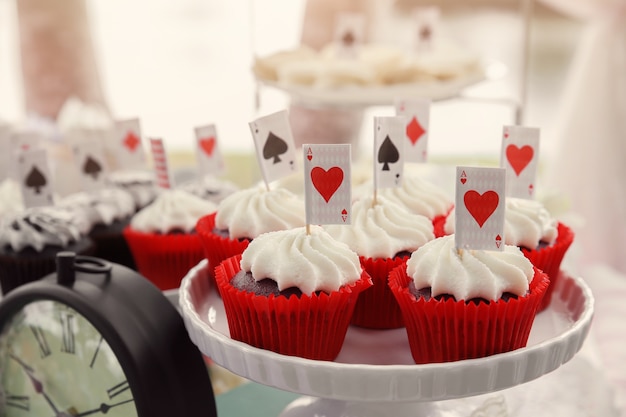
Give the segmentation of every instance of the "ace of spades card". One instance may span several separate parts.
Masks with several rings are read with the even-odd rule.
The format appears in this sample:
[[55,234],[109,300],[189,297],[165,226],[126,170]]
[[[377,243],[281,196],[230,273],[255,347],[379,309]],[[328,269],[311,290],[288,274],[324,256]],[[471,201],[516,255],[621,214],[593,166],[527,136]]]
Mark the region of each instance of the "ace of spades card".
[[111,141],[111,150],[117,163],[116,169],[138,169],[145,166],[146,158],[145,151],[143,146],[140,120],[137,118],[132,119],[116,121],[115,126],[115,133],[114,140]]
[[506,176],[505,169],[500,168],[467,167],[459,166],[456,170],[455,227],[455,244],[458,249],[472,249],[501,251],[504,247],[505,186]]
[[537,170],[540,133],[538,128],[519,126],[504,126],[503,131],[500,166],[506,169],[506,195],[515,198],[534,199]]
[[334,40],[337,50],[337,56],[344,58],[355,58],[358,50],[363,42],[365,31],[365,17],[363,14],[354,12],[342,12],[337,14],[334,31]]
[[429,133],[430,108],[431,104],[430,100],[424,99],[413,99],[409,100],[401,99],[396,101],[395,105],[396,115],[406,117],[406,122],[404,147],[404,158],[406,162],[422,163],[427,162],[427,157]]
[[216,127],[213,123],[208,125],[200,126],[195,128],[196,144],[197,146],[196,155],[199,171],[201,176],[213,175],[213,176],[221,174],[224,170],[224,161],[218,143],[218,136]]
[[103,144],[99,135],[91,135],[89,131],[80,131],[75,134],[71,134],[67,136],[68,143],[72,150],[74,159],[82,187],[86,191],[105,187],[107,167]]
[[265,182],[269,183],[273,181],[295,172],[297,168],[295,158],[295,147],[287,112],[283,110],[257,119],[249,124],[255,145],[257,157]]
[[325,224],[350,224],[351,220],[351,146],[347,144],[303,144],[304,164],[306,223],[320,225]]
[[43,148],[21,152],[17,159],[17,172],[25,207],[29,207],[48,206],[53,204],[53,189],[51,181],[50,169],[47,157],[47,153]]
[[404,163],[403,146],[405,134],[406,118],[403,116],[394,116],[390,117],[374,117],[374,179],[376,188],[391,188],[401,186]]

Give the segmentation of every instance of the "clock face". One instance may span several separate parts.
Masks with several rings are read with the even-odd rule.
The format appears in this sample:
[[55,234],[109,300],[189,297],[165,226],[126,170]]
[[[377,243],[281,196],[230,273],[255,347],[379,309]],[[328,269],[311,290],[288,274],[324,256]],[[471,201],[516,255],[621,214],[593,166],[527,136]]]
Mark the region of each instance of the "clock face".
[[0,333],[0,417],[25,416],[81,417],[88,416],[138,416],[132,394],[123,370],[107,342],[93,325],[77,311],[57,301],[43,300],[29,303],[6,322]]

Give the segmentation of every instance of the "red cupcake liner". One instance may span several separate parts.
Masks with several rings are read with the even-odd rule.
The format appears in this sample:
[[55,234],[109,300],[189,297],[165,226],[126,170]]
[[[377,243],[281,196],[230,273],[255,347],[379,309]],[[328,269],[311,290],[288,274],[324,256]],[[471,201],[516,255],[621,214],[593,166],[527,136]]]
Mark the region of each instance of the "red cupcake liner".
[[178,288],[182,279],[190,269],[197,265],[205,257],[199,237],[195,234],[167,234],[161,235],[153,233],[146,233],[133,230],[130,226],[125,228],[123,233],[133,256],[138,272],[161,290],[166,290]]
[[245,239],[241,240],[226,238],[214,233],[216,212],[205,216],[199,219],[196,225],[196,231],[200,239],[204,252],[204,257],[208,260],[209,268],[209,277],[214,280],[214,270],[223,260],[242,253],[248,247],[249,240]]
[[240,290],[230,285],[230,281],[235,274],[241,270],[240,265],[241,254],[225,259],[215,270],[216,282],[224,303],[231,338],[259,348],[270,350],[281,354],[317,360],[334,360],[341,350],[358,295],[365,289],[372,285],[369,275],[363,269],[360,280],[351,285],[345,286],[329,294],[325,293],[287,297],[271,295],[267,297]]
[[554,287],[559,276],[560,268],[563,259],[567,251],[573,242],[574,238],[574,233],[572,229],[562,223],[558,223],[558,236],[556,240],[552,245],[532,250],[521,248],[524,255],[539,269],[546,273],[550,279],[550,284],[547,290],[539,310],[541,311],[549,306],[551,300]]
[[455,301],[451,299],[439,301],[434,298],[429,299],[417,298],[409,292],[408,285],[411,279],[406,273],[406,265],[400,265],[392,270],[389,277],[389,284],[402,310],[413,360],[418,364],[446,362],[483,357],[525,347],[535,317],[550,281],[547,275],[535,267],[535,274],[530,286],[529,292],[526,296],[515,299],[494,301],[487,303],[481,302],[476,305],[472,301],[466,304],[464,300]]
[[387,258],[381,259],[360,257],[361,265],[370,276],[374,285],[360,293],[356,303],[352,317],[351,324],[356,326],[375,329],[390,329],[403,327],[404,323],[401,310],[388,284],[388,280],[389,272],[395,267],[405,262],[407,257]]

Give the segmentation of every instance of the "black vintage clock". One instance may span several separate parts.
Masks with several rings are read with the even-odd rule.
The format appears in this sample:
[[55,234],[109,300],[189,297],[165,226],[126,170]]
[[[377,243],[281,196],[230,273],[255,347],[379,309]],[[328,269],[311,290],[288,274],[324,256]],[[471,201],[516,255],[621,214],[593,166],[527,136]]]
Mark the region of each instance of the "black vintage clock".
[[11,292],[0,302],[0,416],[84,417],[88,416],[191,417],[216,417],[215,400],[208,371],[200,353],[189,339],[182,319],[172,304],[147,280],[128,268],[96,258],[75,256],[73,252],[61,252],[57,258],[57,272],[40,281],[24,285]]

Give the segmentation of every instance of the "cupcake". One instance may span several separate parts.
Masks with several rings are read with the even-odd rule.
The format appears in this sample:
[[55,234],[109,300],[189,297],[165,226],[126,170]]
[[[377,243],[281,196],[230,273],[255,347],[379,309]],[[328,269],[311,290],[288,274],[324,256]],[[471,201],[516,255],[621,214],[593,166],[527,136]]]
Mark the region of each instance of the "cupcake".
[[131,194],[135,202],[136,211],[140,210],[155,200],[161,190],[156,184],[153,172],[142,170],[118,170],[108,174],[107,181],[110,184],[126,190]]
[[0,284],[4,294],[23,284],[37,280],[56,270],[56,254],[61,251],[71,251],[81,255],[92,255],[95,248],[93,242],[87,236],[88,224],[85,218],[78,213],[57,206],[30,208],[9,216],[0,224]]
[[419,364],[445,362],[483,357],[522,348],[526,345],[533,321],[549,283],[547,275],[532,265],[517,246],[505,245],[503,251],[460,250],[455,247],[454,234],[430,241],[413,253],[405,265],[401,265],[392,270],[389,277],[389,285],[400,306],[403,316],[412,355],[415,362]]
[[211,271],[225,259],[242,253],[250,241],[264,233],[305,226],[305,215],[304,200],[291,192],[283,188],[266,189],[263,185],[237,191],[220,202],[216,212],[200,218],[196,228],[203,245],[206,258],[209,263]]
[[133,216],[129,224],[124,230],[124,236],[129,246],[139,273],[155,284],[159,289],[164,290],[178,288],[182,279],[190,269],[201,261],[204,257],[203,248],[195,228],[198,219],[208,213],[215,212],[216,205],[184,191],[171,189],[161,192],[154,202],[145,207]]
[[361,267],[358,256],[346,245],[335,240],[320,226],[311,226],[308,235],[304,227],[262,234],[254,239],[242,254],[226,259],[215,270],[217,285],[223,300],[231,338],[256,347],[287,355],[317,360],[334,360],[341,350],[358,294],[372,284],[368,275]]
[[[506,197],[504,236],[505,244],[520,247],[524,255],[538,268],[545,272],[550,279],[550,285],[543,299],[542,310],[549,305],[554,286],[559,277],[560,267],[563,259],[574,238],[573,230],[556,220],[540,202],[535,200]],[[444,232],[450,234],[454,233],[454,225],[455,217],[453,211],[445,221]]]
[[[442,235],[441,230],[446,217],[452,209],[454,204],[453,202],[442,189],[416,175],[404,175],[401,187],[385,188],[377,191],[378,195],[383,197],[403,207],[412,213],[421,215],[430,219],[434,226],[435,236],[438,237]],[[365,187],[363,194],[358,191],[354,194],[372,195],[372,181],[369,181],[360,187]]]
[[179,185],[179,188],[199,197],[217,204],[230,195],[239,190],[239,187],[230,181],[220,179],[210,175],[206,175],[202,177]]
[[87,192],[81,192],[72,194],[59,201],[59,206],[64,206],[70,209],[79,210],[84,213],[91,225],[89,236],[94,242],[96,246],[94,256],[135,269],[134,260],[123,234],[124,228],[129,224],[131,217],[135,212],[135,202],[130,193],[120,188],[109,187]]
[[358,254],[363,267],[372,278],[373,286],[360,294],[351,321],[353,325],[370,328],[385,329],[403,327],[403,321],[401,311],[387,283],[389,272],[395,267],[405,262],[412,252],[434,238],[432,222],[424,216],[410,213],[402,207],[383,197],[378,197],[376,203],[372,197],[364,197],[352,204],[352,225],[329,225],[324,227],[331,236],[347,245]]

